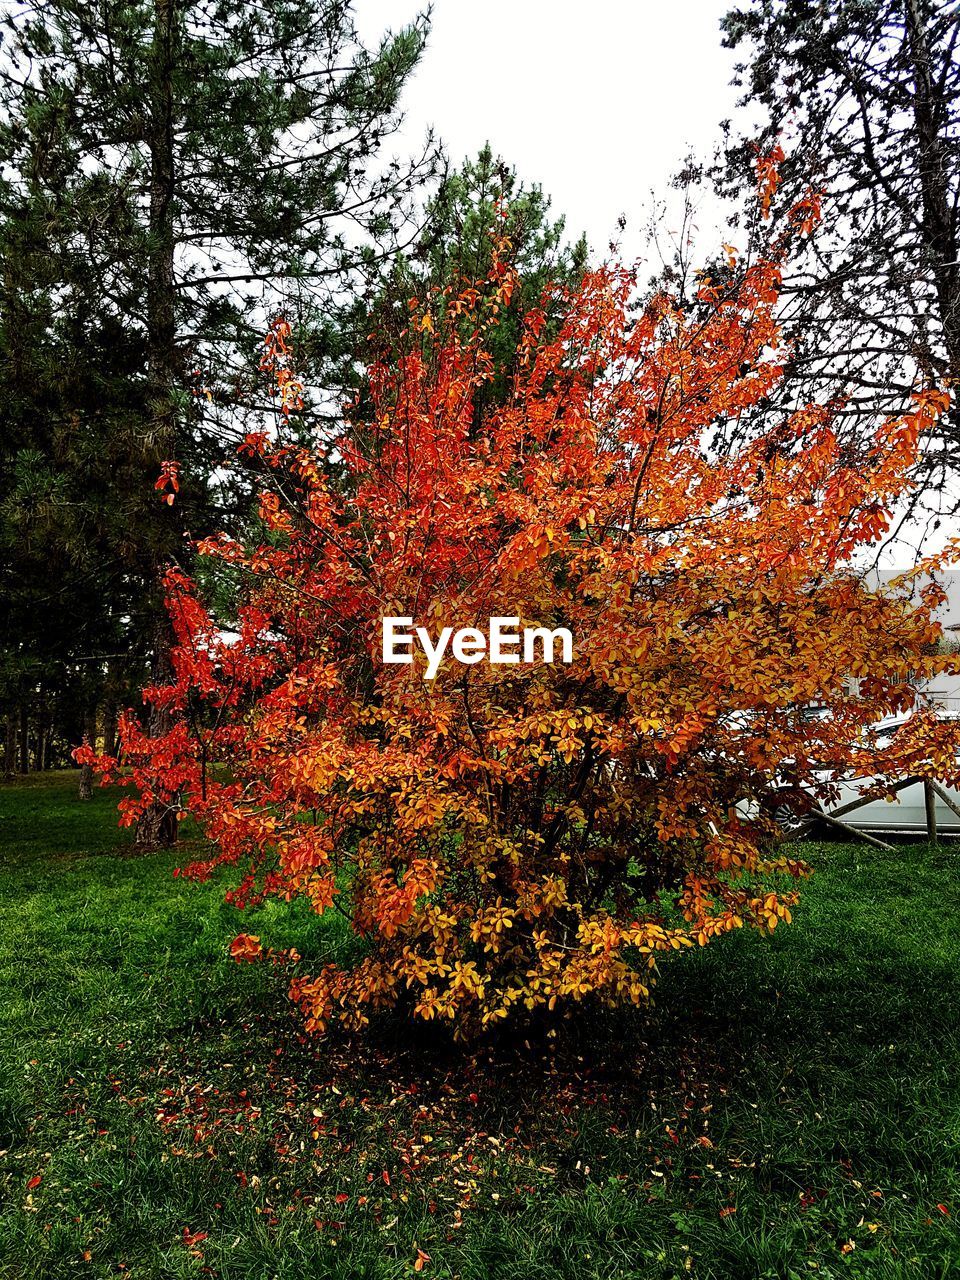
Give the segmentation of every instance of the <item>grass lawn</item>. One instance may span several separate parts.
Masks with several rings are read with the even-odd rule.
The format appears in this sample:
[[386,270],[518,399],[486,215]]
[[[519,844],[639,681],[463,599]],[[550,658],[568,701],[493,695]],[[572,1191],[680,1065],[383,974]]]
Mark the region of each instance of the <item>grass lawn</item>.
[[75,1276],[275,1278],[398,1277],[415,1274],[481,1280],[625,1278],[948,1277],[960,1272],[960,848],[913,844],[889,855],[861,844],[820,844],[807,849],[817,870],[793,925],[767,940],[744,932],[666,967],[653,1014],[586,1020],[555,1046],[496,1046],[468,1056],[385,1023],[356,1044],[341,1036],[308,1042],[284,999],[282,978],[265,966],[236,966],[224,950],[241,927],[318,958],[348,945],[335,925],[277,905],[248,918],[221,903],[223,883],[199,887],[173,879],[173,869],[190,854],[133,856],[128,836],[115,830],[114,796],[101,792],[86,806],[74,801],[76,775],[66,772],[0,786],[0,1276],[49,1280]]

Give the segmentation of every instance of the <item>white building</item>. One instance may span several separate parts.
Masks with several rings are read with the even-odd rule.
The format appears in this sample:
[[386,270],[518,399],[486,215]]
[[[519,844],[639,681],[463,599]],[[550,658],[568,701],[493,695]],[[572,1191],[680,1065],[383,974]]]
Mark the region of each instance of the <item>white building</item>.
[[[944,589],[947,599],[934,615],[943,626],[946,642],[955,644],[960,652],[960,571],[951,570],[936,574],[934,580]],[[947,716],[960,717],[960,674],[943,674],[922,688],[923,697]],[[872,585],[878,582],[882,585],[892,583],[902,575],[899,571],[879,570],[868,575],[867,581]],[[898,588],[909,599],[917,599],[922,588],[930,581],[929,577],[916,577],[909,585],[909,589]],[[958,654],[958,668],[960,668],[960,654]]]

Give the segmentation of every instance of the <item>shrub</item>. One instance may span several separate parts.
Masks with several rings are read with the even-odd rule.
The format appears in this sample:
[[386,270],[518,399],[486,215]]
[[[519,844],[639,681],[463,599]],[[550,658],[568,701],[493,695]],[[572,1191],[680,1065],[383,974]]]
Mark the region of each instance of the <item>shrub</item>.
[[[290,991],[314,1031],[336,1018],[361,1026],[374,1009],[403,1005],[419,1018],[450,1020],[460,1035],[525,1012],[587,1001],[647,1001],[661,958],[745,926],[768,932],[789,920],[806,867],[779,844],[761,803],[773,785],[821,786],[824,770],[843,771],[871,721],[912,702],[905,676],[936,670],[933,587],[919,609],[868,587],[850,568],[855,551],[881,537],[924,432],[945,404],[940,392],[918,393],[912,413],[882,424],[860,447],[839,438],[835,405],[813,405],[786,417],[769,406],[785,358],[774,316],[783,244],[765,261],[741,264],[731,250],[722,277],[701,279],[689,303],[663,291],[638,304],[631,273],[615,267],[590,272],[567,302],[561,331],[548,337],[540,311],[526,315],[514,384],[502,404],[478,408],[493,371],[490,339],[509,312],[516,280],[501,242],[490,279],[413,310],[401,343],[370,371],[367,414],[313,451],[284,445],[281,433],[252,433],[243,447],[263,465],[263,541],[249,547],[223,535],[199,546],[239,574],[244,599],[227,635],[182,571],[168,573],[174,678],[145,696],[175,713],[171,732],[151,740],[131,714],[122,721],[123,757],[136,793],[122,802],[126,822],[157,798],[199,819],[214,849],[186,872],[200,879],[225,862],[243,871],[229,898],[243,908],[274,894],[342,913],[367,945],[357,964],[293,976]],[[463,663],[448,655],[428,681],[421,653],[405,666],[381,662],[382,618],[408,616],[432,634],[510,616],[521,626],[567,627],[575,640],[572,662]],[[286,324],[276,324],[264,355],[288,412],[299,404]],[[917,725],[899,739],[900,760],[953,762],[953,740],[921,746]],[[232,949],[239,960],[261,955],[260,937],[242,933]],[[795,235],[809,231],[810,209],[796,211]],[[802,710],[813,702],[829,713],[813,721]],[[873,761],[893,776],[894,754]]]

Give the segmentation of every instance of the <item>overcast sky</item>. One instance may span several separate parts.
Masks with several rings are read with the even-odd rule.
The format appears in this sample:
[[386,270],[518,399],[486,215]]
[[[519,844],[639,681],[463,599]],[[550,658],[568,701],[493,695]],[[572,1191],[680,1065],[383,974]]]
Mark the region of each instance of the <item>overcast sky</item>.
[[[433,123],[454,164],[487,142],[528,184],[539,182],[573,238],[585,230],[592,247],[602,257],[623,213],[629,223],[621,248],[628,259],[641,253],[642,231],[652,209],[652,191],[661,199],[688,150],[709,158],[719,135],[719,122],[732,113],[737,93],[729,84],[736,55],[722,48],[718,22],[732,0],[504,0],[435,0],[430,45],[404,97],[410,143]],[[404,0],[355,0],[362,38],[371,43],[388,27],[401,27],[424,6]]]

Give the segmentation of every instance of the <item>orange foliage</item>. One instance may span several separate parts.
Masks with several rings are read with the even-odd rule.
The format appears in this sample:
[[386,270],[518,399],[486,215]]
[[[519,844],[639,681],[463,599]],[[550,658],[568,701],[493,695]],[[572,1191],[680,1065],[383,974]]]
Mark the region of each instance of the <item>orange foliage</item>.
[[[919,719],[895,749],[869,754],[869,724],[911,704],[910,680],[935,670],[933,600],[916,610],[871,589],[849,568],[853,554],[882,536],[923,434],[946,404],[939,391],[917,393],[911,413],[881,424],[859,449],[839,441],[834,405],[812,405],[786,418],[767,407],[785,358],[774,314],[784,242],[769,260],[740,266],[731,251],[727,280],[701,279],[698,296],[686,304],[664,291],[637,306],[631,273],[610,267],[586,275],[555,337],[547,337],[541,312],[526,316],[512,392],[503,405],[486,406],[490,335],[508,311],[516,282],[502,242],[490,280],[412,311],[401,345],[370,371],[371,412],[325,452],[282,447],[263,432],[245,442],[268,476],[260,511],[273,536],[251,548],[221,536],[200,546],[243,572],[244,603],[225,638],[183,574],[171,570],[166,583],[176,639],[173,682],[146,695],[183,713],[165,737],[151,740],[131,715],[123,721],[123,751],[137,793],[123,803],[128,822],[157,797],[195,815],[215,847],[211,858],[186,870],[200,879],[221,862],[244,869],[231,901],[249,907],[272,895],[343,913],[367,947],[357,964],[293,976],[290,991],[314,1031],[336,1018],[359,1027],[375,1009],[398,1005],[466,1032],[526,1012],[592,1001],[646,1002],[663,958],[746,926],[767,932],[790,920],[807,867],[778,845],[762,803],[774,784],[821,786],[857,756],[891,778],[903,760],[946,776],[956,770],[956,731]],[[572,664],[464,665],[448,657],[428,682],[421,662],[390,667],[379,660],[383,615],[409,616],[430,629],[481,625],[497,614],[574,633]],[[269,339],[263,363],[278,376],[284,411],[300,402],[284,324]],[[240,960],[259,954],[260,939],[242,933],[231,949]],[[776,188],[775,168],[760,168],[764,209]],[[793,219],[794,235],[810,230],[814,197]],[[809,703],[829,712],[813,722],[802,715]],[[749,433],[724,429],[750,417]]]

